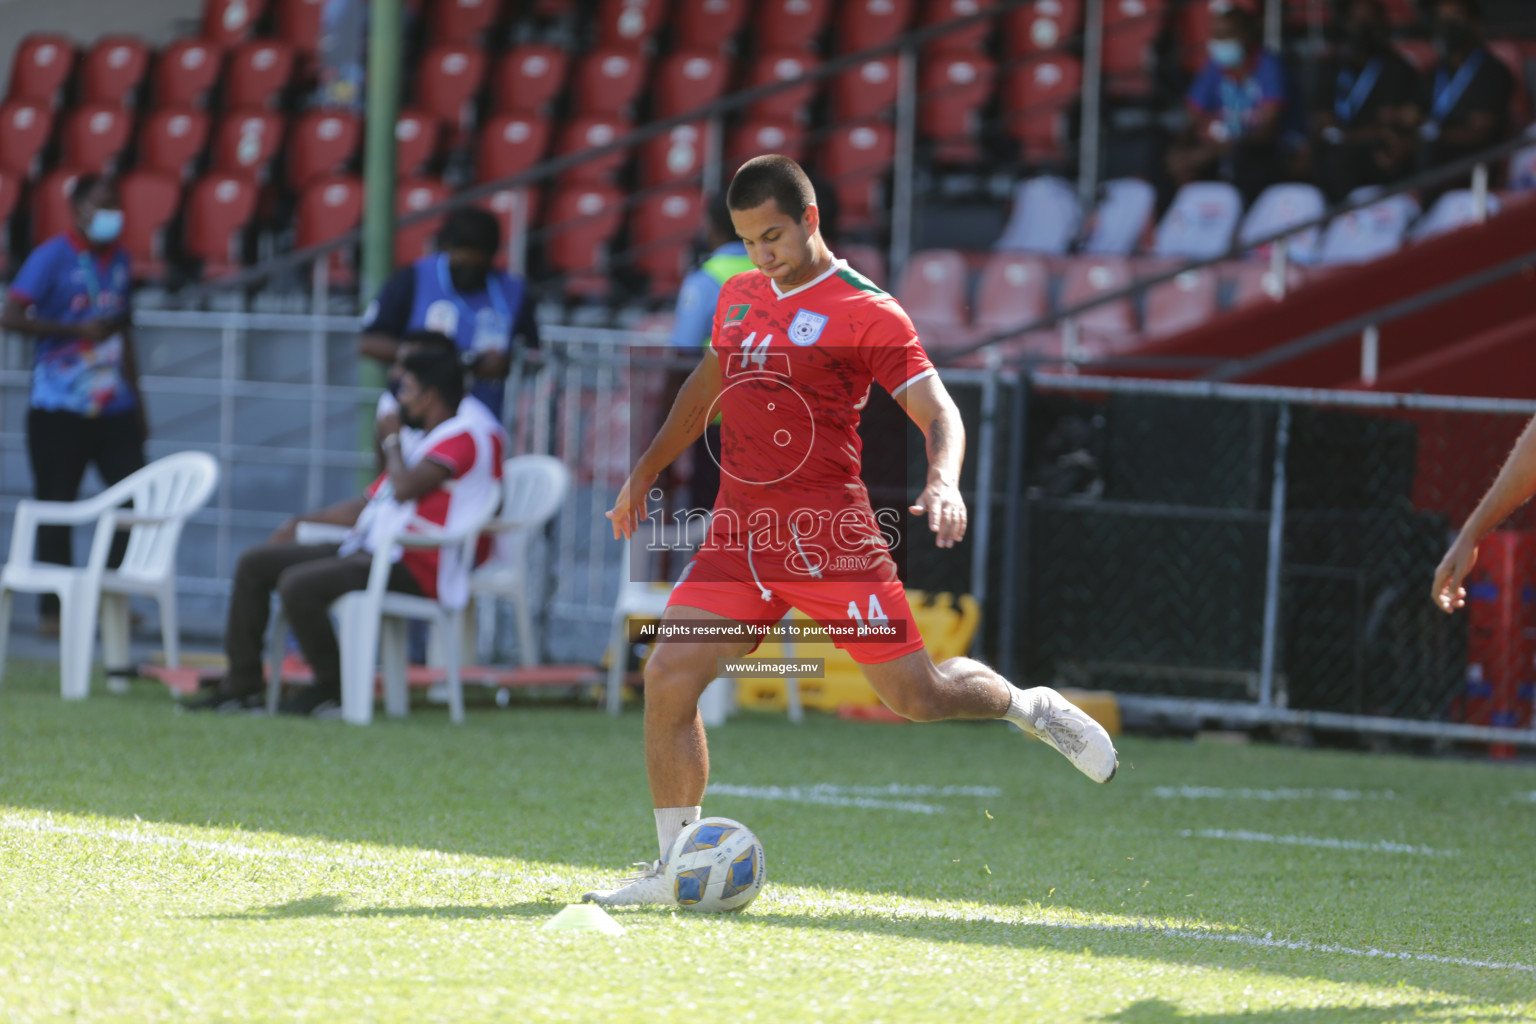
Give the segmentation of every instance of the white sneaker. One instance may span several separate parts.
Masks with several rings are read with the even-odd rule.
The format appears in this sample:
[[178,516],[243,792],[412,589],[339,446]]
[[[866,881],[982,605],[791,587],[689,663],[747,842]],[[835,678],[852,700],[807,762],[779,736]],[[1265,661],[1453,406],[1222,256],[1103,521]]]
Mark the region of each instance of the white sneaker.
[[642,869],[639,873],[623,880],[614,888],[593,890],[584,894],[583,901],[606,907],[629,906],[657,906],[672,907],[676,906],[675,898],[666,880],[664,867],[659,860],[648,863],[640,862],[632,866]]
[[1053,689],[1046,687],[1037,687],[1044,706],[1034,721],[1022,727],[1026,733],[1056,749],[1082,772],[1095,782],[1106,783],[1114,778],[1118,766],[1117,755],[1110,736],[1100,724]]

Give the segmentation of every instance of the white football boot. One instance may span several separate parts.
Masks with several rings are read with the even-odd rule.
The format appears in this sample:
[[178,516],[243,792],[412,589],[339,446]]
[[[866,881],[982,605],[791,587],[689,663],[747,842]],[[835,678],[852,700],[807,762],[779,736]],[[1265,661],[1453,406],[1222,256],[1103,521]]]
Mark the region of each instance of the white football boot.
[[1118,767],[1117,754],[1110,736],[1100,724],[1053,689],[1041,686],[1030,690],[1040,698],[1034,719],[1020,724],[1023,731],[1057,750],[1082,772],[1095,782],[1107,783],[1113,779]]
[[639,862],[632,866],[641,869],[639,873],[618,883],[614,888],[592,890],[583,895],[583,902],[594,903],[604,907],[635,906],[652,906],[673,907],[677,905],[666,879],[664,866],[659,860],[648,863]]

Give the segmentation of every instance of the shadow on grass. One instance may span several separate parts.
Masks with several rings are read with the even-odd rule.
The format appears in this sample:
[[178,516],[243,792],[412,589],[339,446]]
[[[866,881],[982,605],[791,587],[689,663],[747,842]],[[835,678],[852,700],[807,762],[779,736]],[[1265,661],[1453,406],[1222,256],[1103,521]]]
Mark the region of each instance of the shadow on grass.
[[1452,1024],[1475,1024],[1479,1022],[1509,1019],[1503,1016],[1467,1015],[1466,1007],[1444,1002],[1403,1004],[1385,1007],[1336,1006],[1230,1013],[1186,1013],[1176,1005],[1160,999],[1140,1001],[1101,1020],[1118,1024],[1245,1024],[1348,1024]]
[[474,905],[458,906],[346,907],[346,898],[333,895],[319,895],[237,913],[198,915],[197,920],[262,921],[311,918],[383,919],[394,918],[413,918],[459,920],[482,920],[516,918],[548,918],[559,912],[565,904],[540,901],[534,901],[498,906]]

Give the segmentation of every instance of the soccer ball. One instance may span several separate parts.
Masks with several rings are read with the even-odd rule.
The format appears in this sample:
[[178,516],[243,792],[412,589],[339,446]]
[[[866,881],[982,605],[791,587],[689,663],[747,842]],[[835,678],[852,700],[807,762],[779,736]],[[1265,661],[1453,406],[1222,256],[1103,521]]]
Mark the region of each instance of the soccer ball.
[[665,878],[678,906],[687,910],[708,913],[740,911],[754,900],[761,890],[766,878],[766,863],[762,844],[750,829],[739,822],[724,817],[707,817],[684,828],[671,845],[666,861]]

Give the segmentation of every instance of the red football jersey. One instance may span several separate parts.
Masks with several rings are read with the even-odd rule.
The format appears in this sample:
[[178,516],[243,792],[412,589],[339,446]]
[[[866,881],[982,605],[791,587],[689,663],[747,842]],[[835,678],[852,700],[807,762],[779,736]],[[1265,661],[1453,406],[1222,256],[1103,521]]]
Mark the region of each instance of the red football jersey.
[[908,316],[892,297],[838,260],[824,275],[783,293],[775,282],[754,270],[731,277],[722,288],[713,324],[712,345],[722,370],[720,487],[711,528],[711,544],[744,547],[747,533],[756,551],[792,552],[796,540],[814,539],[821,552],[867,551],[874,540],[881,552],[880,521],[891,531],[892,519],[876,520],[861,475],[860,415],[875,381],[894,396],[935,371]]

